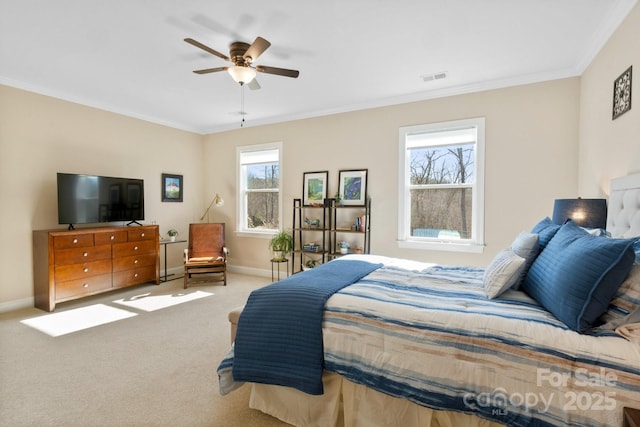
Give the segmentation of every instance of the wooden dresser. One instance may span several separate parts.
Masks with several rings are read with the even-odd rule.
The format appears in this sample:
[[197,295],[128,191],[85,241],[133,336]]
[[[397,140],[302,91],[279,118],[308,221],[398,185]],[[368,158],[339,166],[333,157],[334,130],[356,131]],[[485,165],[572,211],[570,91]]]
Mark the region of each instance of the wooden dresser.
[[145,226],[113,227],[79,229],[70,231],[62,230],[38,230],[33,232],[34,254],[34,281],[35,307],[48,311],[54,311],[56,303],[71,300],[120,288],[148,282],[160,283],[159,229],[157,225]]
[[624,420],[623,427],[640,427],[640,409],[625,407],[623,411],[624,416]]

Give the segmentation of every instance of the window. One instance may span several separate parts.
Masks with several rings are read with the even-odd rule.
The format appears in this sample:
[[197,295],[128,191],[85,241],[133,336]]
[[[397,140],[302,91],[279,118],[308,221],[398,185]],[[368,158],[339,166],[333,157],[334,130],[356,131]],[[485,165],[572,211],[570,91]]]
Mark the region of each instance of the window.
[[238,231],[255,233],[270,234],[278,230],[282,222],[280,182],[281,172],[281,143],[272,143],[253,146],[238,147],[237,151],[238,169],[238,186],[239,190],[238,205]]
[[408,248],[482,252],[484,243],[483,221],[484,201],[483,193],[484,161],[484,117],[464,120],[406,127],[400,128],[399,196],[398,238],[400,247]]

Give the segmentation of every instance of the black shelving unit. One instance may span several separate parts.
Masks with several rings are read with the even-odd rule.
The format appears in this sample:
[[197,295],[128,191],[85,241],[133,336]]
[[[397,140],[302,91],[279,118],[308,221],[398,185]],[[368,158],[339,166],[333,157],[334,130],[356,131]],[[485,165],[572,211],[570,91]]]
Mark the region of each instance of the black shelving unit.
[[[293,238],[293,246],[291,272],[293,274],[303,270],[303,267],[308,260],[315,260],[321,263],[328,261],[327,254],[327,236],[326,232],[330,221],[328,217],[330,213],[328,209],[328,199],[325,199],[323,203],[317,206],[304,206],[301,199],[295,198],[293,205],[293,226],[292,230]],[[311,243],[315,243],[314,247],[304,246]]]
[[[332,198],[324,199],[323,203],[316,206],[303,206],[301,198],[295,198],[293,205],[293,246],[291,271],[292,275],[302,270],[306,262],[312,259],[318,262],[323,263],[344,255],[337,248],[337,242],[342,240],[347,241],[352,245],[347,253],[370,253],[371,207],[371,201],[368,197],[364,206],[341,205]],[[308,245],[315,242],[316,246]]]
[[332,248],[328,255],[329,260],[345,255],[336,248],[339,241],[349,241],[351,246],[347,253],[370,253],[371,207],[371,199],[367,198],[364,206],[343,205],[336,203],[335,199],[328,199],[329,217],[328,238],[328,248]]

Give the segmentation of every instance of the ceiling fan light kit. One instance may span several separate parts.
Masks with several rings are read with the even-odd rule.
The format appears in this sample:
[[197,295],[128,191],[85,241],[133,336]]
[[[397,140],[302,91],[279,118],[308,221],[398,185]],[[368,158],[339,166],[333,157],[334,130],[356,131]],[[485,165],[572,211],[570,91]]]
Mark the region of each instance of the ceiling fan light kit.
[[250,83],[256,76],[256,70],[250,67],[246,66],[236,66],[238,65],[227,68],[227,70],[233,79],[233,80],[242,85]]

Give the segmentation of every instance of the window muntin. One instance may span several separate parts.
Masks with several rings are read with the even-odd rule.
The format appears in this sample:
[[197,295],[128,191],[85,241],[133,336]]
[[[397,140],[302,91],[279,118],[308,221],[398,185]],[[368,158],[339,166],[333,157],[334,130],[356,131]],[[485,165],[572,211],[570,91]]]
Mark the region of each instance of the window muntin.
[[272,233],[278,230],[282,222],[280,182],[281,172],[281,144],[277,143],[238,148],[238,158],[239,172],[238,176],[240,193],[238,200],[238,230],[242,232],[263,233]]
[[[436,249],[480,251],[483,244],[483,180],[484,118],[400,128],[399,222],[398,239],[401,247]],[[449,243],[445,249],[443,243]]]

